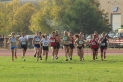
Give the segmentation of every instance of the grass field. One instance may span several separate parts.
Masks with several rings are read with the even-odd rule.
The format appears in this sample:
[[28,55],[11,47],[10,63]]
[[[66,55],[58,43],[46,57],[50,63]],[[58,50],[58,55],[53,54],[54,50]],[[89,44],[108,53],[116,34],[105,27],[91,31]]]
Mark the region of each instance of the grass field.
[[92,56],[85,56],[85,60],[80,62],[78,56],[74,56],[72,61],[65,61],[65,57],[64,56],[60,56],[58,60],[51,60],[51,57],[49,57],[47,62],[46,62],[43,60],[37,62],[36,59],[37,58],[30,57],[32,56],[27,57],[27,61],[24,62],[20,57],[13,62],[11,61],[11,57],[9,56],[0,56],[0,82],[123,82],[123,59],[122,55],[117,55],[115,56],[107,56],[107,60],[103,61],[99,60],[101,59],[99,58],[95,61],[92,60]]

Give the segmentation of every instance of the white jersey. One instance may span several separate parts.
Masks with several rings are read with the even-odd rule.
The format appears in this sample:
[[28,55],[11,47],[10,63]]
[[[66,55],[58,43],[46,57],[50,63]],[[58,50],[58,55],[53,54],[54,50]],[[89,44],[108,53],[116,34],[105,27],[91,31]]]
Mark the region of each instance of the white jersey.
[[48,47],[47,46],[49,45],[50,41],[48,38],[47,41],[44,37],[41,41],[42,42],[42,46]]
[[22,45],[23,43],[23,45],[26,44],[27,38],[26,36],[23,37],[22,35],[19,39]]

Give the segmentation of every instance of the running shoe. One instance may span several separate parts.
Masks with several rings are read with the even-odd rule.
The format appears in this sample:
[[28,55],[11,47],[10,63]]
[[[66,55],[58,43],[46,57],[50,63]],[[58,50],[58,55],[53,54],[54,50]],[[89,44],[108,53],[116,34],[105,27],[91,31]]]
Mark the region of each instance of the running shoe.
[[40,60],[42,60],[42,57],[40,57]]
[[68,59],[65,60],[68,61]]
[[17,59],[17,55],[15,55],[16,60]]
[[14,62],[14,59],[12,59],[12,62]]
[[54,57],[52,57],[52,60],[54,60]]
[[92,59],[95,60],[95,58]]
[[36,54],[33,56],[36,57]]
[[58,59],[58,57],[55,58]]
[[106,55],[104,55],[104,60],[106,57]]
[[40,60],[42,60],[42,58],[43,57],[39,56]]
[[69,59],[72,60],[72,58]]

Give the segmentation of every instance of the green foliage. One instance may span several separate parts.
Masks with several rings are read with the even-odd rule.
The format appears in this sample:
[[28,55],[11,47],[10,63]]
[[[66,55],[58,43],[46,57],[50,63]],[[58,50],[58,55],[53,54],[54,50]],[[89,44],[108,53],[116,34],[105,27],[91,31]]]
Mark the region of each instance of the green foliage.
[[[64,18],[63,19],[64,23],[63,21],[63,25],[65,25],[66,29],[71,30],[74,32],[79,32],[81,31],[88,34],[93,33],[96,29],[98,32],[107,31],[108,31],[108,19],[106,19],[107,15],[108,14],[106,14],[102,11],[98,9],[98,4],[99,6],[98,2],[95,7],[94,3],[96,3],[96,2],[91,3],[91,1],[87,0],[85,1],[79,0],[75,0],[75,2],[70,7],[65,14]],[[106,16],[103,19],[102,15]],[[89,4],[90,2],[91,4]]]
[[43,32],[44,33],[48,33],[54,30],[60,30],[58,31],[69,30],[74,32],[74,33],[82,31],[83,32],[86,34],[90,34],[94,32],[92,31],[98,31],[99,33],[103,31],[108,32],[106,31],[112,30],[108,28],[108,22],[109,20],[107,18],[108,14],[103,12],[105,11],[103,10],[99,10],[100,5],[98,1],[99,0],[46,0],[40,1],[38,5],[33,5],[32,3],[28,3],[20,4],[20,1],[18,0],[12,0],[12,2],[8,3],[0,3],[0,35],[3,34],[8,34],[12,31],[19,33],[23,31],[28,34],[31,34],[33,31],[33,33],[38,30]]
[[17,12],[16,11],[15,15],[14,19],[15,17],[13,27],[15,29],[12,29],[16,32],[20,32],[18,33],[23,32],[24,32],[28,34],[32,34],[29,32],[31,32],[29,28],[27,27],[30,25],[30,21],[32,16],[35,12],[35,6],[34,5],[30,3],[27,3],[25,4],[19,8]]

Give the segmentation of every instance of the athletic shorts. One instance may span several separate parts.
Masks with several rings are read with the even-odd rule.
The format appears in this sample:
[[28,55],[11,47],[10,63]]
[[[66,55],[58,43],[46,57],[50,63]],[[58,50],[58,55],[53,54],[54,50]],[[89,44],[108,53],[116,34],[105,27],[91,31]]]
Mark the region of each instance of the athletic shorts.
[[82,45],[83,49],[85,47],[83,43]]
[[40,48],[40,44],[34,44],[35,49],[36,48]]
[[22,45],[21,43],[21,48],[24,48],[25,52],[27,49],[27,45]]
[[74,48],[74,44],[69,44],[70,48],[73,49]]
[[69,45],[64,44],[65,47],[69,47]]
[[48,51],[49,50],[48,46],[43,46],[43,50]]
[[84,46],[77,46],[77,47],[80,51],[83,47]]
[[101,52],[102,52],[108,48],[106,47],[102,47],[100,48]]
[[56,49],[58,47],[56,46],[50,46],[54,49]]
[[60,47],[60,43],[59,42],[55,43],[57,44],[56,48],[59,49]]
[[11,46],[10,49],[12,50],[18,47],[16,46]]
[[40,44],[40,47],[42,47],[42,44]]

